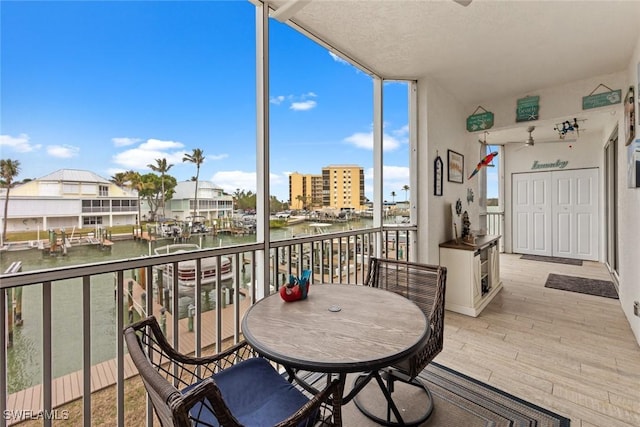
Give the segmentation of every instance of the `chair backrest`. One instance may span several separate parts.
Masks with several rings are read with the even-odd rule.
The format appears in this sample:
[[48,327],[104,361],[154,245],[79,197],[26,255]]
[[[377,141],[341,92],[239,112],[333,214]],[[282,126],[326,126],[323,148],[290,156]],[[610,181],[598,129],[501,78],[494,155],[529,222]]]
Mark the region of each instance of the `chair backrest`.
[[445,312],[446,267],[388,259],[372,258],[369,265],[369,269],[365,285],[381,288],[400,294],[413,301],[427,316],[431,329],[431,335],[421,350],[406,363],[403,363],[401,368],[405,373],[413,378],[443,349],[444,316]]
[[[162,426],[192,426],[188,407],[191,402],[187,402],[181,390],[200,382],[244,359],[255,356],[252,350],[249,346],[237,346],[236,352],[227,351],[220,353],[216,357],[192,358],[175,351],[167,341],[154,315],[129,326],[124,330],[124,334],[130,356],[140,375]],[[233,418],[220,395],[219,399],[210,398],[210,404],[217,410],[217,415],[220,420]]]
[[[171,362],[171,357],[162,350],[158,343],[162,340],[166,341],[155,319],[151,317],[131,327],[127,327],[124,332],[125,339],[130,356],[138,371],[150,398],[153,406],[162,426],[190,425],[187,411],[176,414],[172,408],[172,402],[182,399],[182,394],[172,383],[168,381],[167,376],[173,377]],[[144,345],[148,345],[149,356],[145,352]]]

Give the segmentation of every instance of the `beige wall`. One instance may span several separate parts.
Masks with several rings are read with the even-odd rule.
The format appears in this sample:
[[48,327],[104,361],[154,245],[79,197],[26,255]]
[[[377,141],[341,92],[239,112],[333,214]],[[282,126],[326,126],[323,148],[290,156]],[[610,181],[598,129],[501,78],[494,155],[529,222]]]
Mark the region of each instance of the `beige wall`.
[[[627,188],[627,148],[624,141],[623,120],[620,116],[619,130],[620,134],[618,148],[618,159],[619,171],[618,175],[619,191],[619,221],[618,225],[619,235],[619,250],[620,262],[619,287],[620,301],[625,314],[628,319],[637,341],[640,345],[640,318],[633,315],[633,301],[640,301],[640,222],[639,218],[640,212],[640,188]],[[638,120],[640,113],[637,102],[640,67],[640,37],[636,42],[635,50],[627,69],[628,84],[624,86],[623,95],[630,84],[634,86],[636,93],[636,120],[636,139],[640,139],[640,124]]]
[[[418,225],[421,235],[418,241],[417,257],[418,261],[433,264],[439,264],[439,244],[453,238],[450,207],[458,198],[462,201],[463,209],[469,212],[472,229],[478,229],[478,199],[469,205],[466,200],[467,189],[472,188],[476,196],[478,180],[467,181],[467,178],[478,162],[479,152],[477,139],[467,132],[464,124],[469,112],[447,92],[436,83],[422,78],[418,83],[418,115],[419,119],[418,140],[418,180],[421,192],[418,199]],[[464,178],[462,184],[447,181],[447,152],[448,148],[464,155]],[[437,197],[433,195],[434,183],[433,165],[437,154],[442,158],[444,167],[443,176],[443,196]],[[460,232],[460,218],[456,218]]]
[[[418,133],[418,181],[422,184],[418,207],[418,222],[421,235],[418,244],[418,260],[422,262],[439,263],[438,244],[452,238],[450,205],[460,198],[471,216],[472,229],[476,229],[479,209],[477,199],[469,206],[466,202],[466,191],[471,187],[477,196],[479,180],[469,182],[466,177],[478,161],[477,135],[466,132],[464,124],[467,116],[471,114],[477,105],[463,106],[435,82],[422,78],[418,83],[418,115],[420,119]],[[637,340],[640,344],[640,317],[633,316],[633,301],[640,301],[640,247],[638,243],[640,236],[640,189],[627,188],[626,170],[627,151],[621,134],[618,147],[619,183],[619,247],[620,265],[619,284],[620,304],[628,319]],[[571,168],[598,167],[602,183],[604,166],[604,146],[616,125],[623,130],[623,105],[601,108],[609,116],[605,131],[586,133],[570,154],[558,147],[536,146],[530,148],[525,156],[513,147],[507,147],[504,157],[505,164],[505,244],[507,251],[511,250],[511,221],[509,213],[511,208],[511,173],[530,170],[533,159],[544,161],[555,161],[559,156],[566,157]],[[623,96],[630,85],[634,85],[636,92],[640,92],[638,78],[640,58],[640,38],[626,71],[575,82],[558,87],[541,89],[533,94],[540,95],[540,120],[547,120],[575,115],[580,117],[582,110],[581,101],[583,96],[591,92],[601,82],[613,88],[623,88]],[[495,114],[494,130],[522,127],[522,123],[515,123],[515,106],[518,99],[527,94],[506,99],[494,100],[479,103],[485,108]],[[463,185],[447,182],[447,148],[465,155],[465,177]],[[443,197],[433,196],[433,166],[437,153],[442,158],[445,170]],[[604,220],[600,225],[600,241],[604,243]],[[601,190],[601,217],[604,218],[604,194]],[[640,117],[640,110],[637,114],[637,122]],[[640,138],[638,129],[636,138]],[[604,260],[603,248],[601,253]]]

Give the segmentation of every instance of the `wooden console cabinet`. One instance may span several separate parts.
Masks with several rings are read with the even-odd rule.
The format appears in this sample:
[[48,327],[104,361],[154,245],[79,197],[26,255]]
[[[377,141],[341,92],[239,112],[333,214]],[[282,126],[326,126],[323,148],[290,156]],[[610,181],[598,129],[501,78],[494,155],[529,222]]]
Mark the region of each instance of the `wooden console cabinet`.
[[439,244],[440,264],[447,267],[447,274],[445,304],[446,309],[467,315],[477,317],[481,312],[502,288],[502,282],[500,278],[499,257],[499,242],[500,236],[484,236],[477,238],[475,244],[471,245],[450,241]]

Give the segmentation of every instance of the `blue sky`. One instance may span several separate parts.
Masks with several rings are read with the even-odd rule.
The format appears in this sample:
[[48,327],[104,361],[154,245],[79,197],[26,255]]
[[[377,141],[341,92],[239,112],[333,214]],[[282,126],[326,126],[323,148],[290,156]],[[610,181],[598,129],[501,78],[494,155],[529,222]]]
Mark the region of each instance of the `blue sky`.
[[[61,168],[88,169],[106,178],[127,169],[150,172],[146,165],[164,156],[173,167],[169,173],[183,181],[196,174],[194,165],[182,162],[183,154],[200,147],[207,158],[199,175],[231,192],[237,188],[256,191],[255,74],[255,8],[248,1],[148,2],[21,2],[1,1],[1,80],[0,143],[1,157],[20,160],[22,171],[18,179],[37,178]],[[270,93],[271,123],[271,193],[281,200],[288,199],[288,172],[320,174],[322,167],[334,164],[358,164],[365,169],[367,196],[371,191],[372,143],[372,80],[366,75],[288,27],[272,20]],[[403,185],[408,184],[407,84],[390,82],[384,88],[385,126],[385,199],[395,190],[398,200],[404,199]]]

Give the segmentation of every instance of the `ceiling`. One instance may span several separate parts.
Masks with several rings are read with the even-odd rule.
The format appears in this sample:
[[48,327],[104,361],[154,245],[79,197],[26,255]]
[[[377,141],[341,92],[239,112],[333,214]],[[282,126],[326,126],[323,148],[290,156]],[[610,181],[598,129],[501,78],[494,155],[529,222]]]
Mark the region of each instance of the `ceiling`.
[[[436,81],[464,105],[476,105],[483,101],[522,94],[595,76],[626,70],[640,32],[640,0],[622,1],[599,1],[577,0],[571,1],[473,0],[466,8],[452,0],[269,0],[275,14],[298,26],[372,72],[386,79],[414,79],[428,77]],[[543,127],[536,123],[540,131],[549,133],[538,137],[552,137],[553,125]],[[588,125],[592,129],[599,125],[594,117]],[[526,138],[526,125],[516,130]]]

